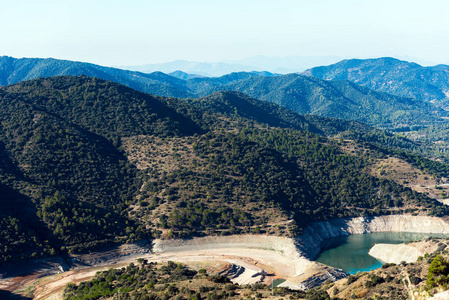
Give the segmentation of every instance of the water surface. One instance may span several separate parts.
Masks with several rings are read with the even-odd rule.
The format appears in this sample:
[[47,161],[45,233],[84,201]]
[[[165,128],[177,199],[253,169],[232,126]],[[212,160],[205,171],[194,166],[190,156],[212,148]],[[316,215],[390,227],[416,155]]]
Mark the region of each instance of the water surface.
[[350,274],[354,274],[360,272],[373,270],[381,267],[383,263],[368,254],[371,247],[378,243],[397,244],[409,241],[421,240],[428,237],[445,237],[448,235],[440,234],[414,233],[395,232],[381,232],[377,233],[361,234],[337,237],[325,241],[322,246],[323,250],[315,261],[331,266],[342,269]]

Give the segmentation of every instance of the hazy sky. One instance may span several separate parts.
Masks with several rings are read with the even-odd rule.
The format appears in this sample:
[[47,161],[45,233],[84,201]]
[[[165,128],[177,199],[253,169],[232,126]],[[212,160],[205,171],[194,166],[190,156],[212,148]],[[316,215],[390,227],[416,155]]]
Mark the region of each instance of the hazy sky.
[[378,57],[382,56],[411,57],[442,63],[449,63],[449,0],[307,0],[157,0],[52,0],[0,0],[0,54],[16,57],[50,57],[90,62],[105,65],[135,65],[170,61],[180,59],[199,61],[218,61],[239,59],[258,55],[273,56],[295,55],[300,56]]

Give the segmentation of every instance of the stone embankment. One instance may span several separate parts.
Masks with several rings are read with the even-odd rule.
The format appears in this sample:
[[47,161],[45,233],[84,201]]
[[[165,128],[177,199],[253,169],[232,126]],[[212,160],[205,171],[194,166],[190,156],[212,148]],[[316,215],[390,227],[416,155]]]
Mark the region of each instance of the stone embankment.
[[363,217],[344,219],[337,219],[328,221],[313,223],[305,229],[303,234],[294,239],[273,236],[253,235],[213,236],[180,240],[155,240],[153,243],[153,252],[157,253],[169,251],[174,252],[194,251],[230,248],[241,248],[265,250],[275,252],[289,258],[296,258],[305,257],[311,261],[321,252],[321,244],[326,240],[330,238],[354,234],[361,234],[379,232],[403,232],[426,233],[440,233],[449,234],[449,224],[440,218],[427,216],[395,215],[389,216]]

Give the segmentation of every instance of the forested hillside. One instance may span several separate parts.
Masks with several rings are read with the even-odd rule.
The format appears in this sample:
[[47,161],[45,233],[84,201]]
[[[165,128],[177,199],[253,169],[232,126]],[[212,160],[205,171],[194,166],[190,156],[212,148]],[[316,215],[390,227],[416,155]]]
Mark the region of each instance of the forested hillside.
[[442,116],[446,116],[447,112],[422,102],[409,98],[396,97],[388,94],[375,92],[347,81],[327,81],[295,74],[274,77],[254,76],[249,73],[236,73],[218,78],[196,78],[188,81],[190,89],[198,95],[207,95],[213,92],[222,90],[237,91],[244,93],[254,98],[269,101],[283,106],[298,113],[332,117],[350,120],[355,120],[379,127],[393,128],[398,126],[436,123],[443,122]]
[[148,235],[123,213],[132,201],[141,184],[137,169],[131,165],[119,147],[121,137],[142,134],[152,134],[164,136],[192,134],[201,131],[195,124],[166,106],[161,99],[135,92],[123,86],[85,77],[60,77],[47,80],[32,81],[0,90],[1,156],[4,163],[0,166],[2,186],[5,191],[2,195],[3,214],[2,239],[6,240],[1,259],[7,259],[9,255],[32,254],[16,251],[22,244],[34,243],[38,246],[26,248],[38,250],[35,256],[44,248],[53,254],[66,246],[71,249],[84,248],[111,241],[141,238]]
[[404,94],[409,98],[393,96],[385,93],[373,91],[350,82],[351,78],[338,81],[331,81],[295,74],[291,74],[279,76],[268,76],[264,73],[246,72],[233,73],[219,77],[196,77],[182,75],[172,76],[159,72],[148,74],[111,68],[85,63],[51,59],[17,59],[5,56],[0,58],[0,85],[11,84],[30,79],[62,75],[84,75],[120,83],[137,90],[155,95],[182,98],[193,98],[205,96],[220,91],[236,91],[244,93],[254,98],[269,101],[283,106],[297,113],[332,117],[360,121],[381,128],[393,128],[409,126],[424,126],[448,122],[441,117],[449,117],[448,113],[430,103],[424,103],[416,98],[416,92]]
[[399,157],[415,168],[428,172],[429,176],[448,176],[447,166],[411,153],[416,144],[406,139],[394,136],[359,123],[314,116],[302,116],[277,105],[257,100],[235,92],[225,92],[198,99],[161,98],[138,92],[122,85],[94,78],[65,76],[28,81],[0,89],[0,187],[1,261],[24,257],[78,251],[113,242],[120,242],[161,236],[165,238],[210,234],[261,233],[294,236],[312,221],[363,215],[411,213],[418,214],[447,215],[448,209],[438,202],[409,188],[397,180],[373,174],[373,167],[381,160],[390,157]]
[[155,95],[178,97],[187,97],[192,96],[189,92],[184,90],[184,80],[158,72],[150,74],[130,71],[81,62],[54,59],[30,58],[26,58],[18,59],[6,56],[0,57],[0,85],[7,85],[33,79],[66,75],[78,76],[83,75],[91,77],[96,77],[114,82],[120,83],[137,90],[145,92],[149,92]]
[[352,59],[346,60],[327,66],[323,66],[312,68],[302,74],[328,80],[348,80],[357,84],[371,89],[388,93],[404,97],[410,97],[428,102],[436,100],[445,106],[448,99],[447,91],[449,90],[449,66],[445,65],[440,65],[428,67],[424,67],[420,65],[392,58],[387,57],[375,59]]

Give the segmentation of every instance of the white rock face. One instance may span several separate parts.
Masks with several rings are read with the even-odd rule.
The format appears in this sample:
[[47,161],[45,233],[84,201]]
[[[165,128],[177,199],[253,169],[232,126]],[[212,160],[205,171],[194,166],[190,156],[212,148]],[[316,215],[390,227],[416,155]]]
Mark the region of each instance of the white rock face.
[[445,291],[445,292],[438,293],[436,294],[432,297],[428,298],[428,300],[448,300],[449,298],[449,291]]
[[408,263],[415,262],[419,256],[423,256],[424,254],[420,252],[417,248],[403,244],[375,244],[370,250],[368,254],[383,262],[388,263],[393,263],[398,264],[404,261]]
[[269,250],[290,258],[298,258],[302,256],[313,259],[318,255],[321,250],[321,243],[325,240],[334,237],[355,234],[360,234],[378,232],[402,232],[425,233],[440,233],[449,234],[449,224],[438,217],[402,215],[392,215],[388,216],[368,217],[361,217],[349,219],[337,219],[328,221],[313,223],[305,229],[303,235],[297,237],[293,239],[289,238],[263,235],[247,235],[213,236],[180,240],[153,240],[153,252],[157,253],[166,251],[175,252],[230,248],[239,248]]
[[253,249],[265,250],[272,251],[289,258],[295,259],[300,257],[300,253],[298,253],[294,239],[274,236],[254,235],[232,235],[230,236],[212,236],[180,240],[153,240],[153,252],[158,253],[169,251],[172,252],[197,251],[232,248]]

